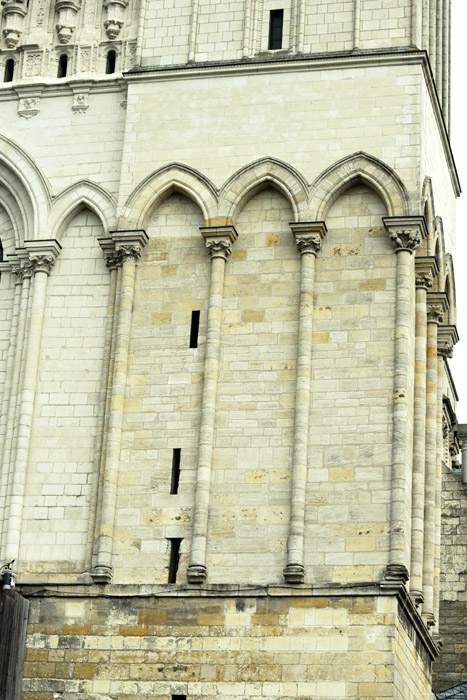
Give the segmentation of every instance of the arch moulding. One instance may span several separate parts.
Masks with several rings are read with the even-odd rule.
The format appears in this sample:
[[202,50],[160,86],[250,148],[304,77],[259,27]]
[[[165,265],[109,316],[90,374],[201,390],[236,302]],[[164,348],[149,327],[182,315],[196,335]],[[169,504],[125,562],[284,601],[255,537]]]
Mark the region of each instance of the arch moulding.
[[265,187],[272,186],[285,196],[289,202],[293,211],[295,221],[303,221],[307,218],[306,214],[308,209],[308,186],[302,175],[291,166],[284,162],[273,158],[267,157],[256,161],[239,170],[230,178],[226,182],[221,189],[219,200],[219,218],[228,222],[234,222],[242,208],[252,196]]
[[314,182],[311,188],[310,204],[311,220],[324,220],[332,204],[341,193],[354,184],[362,182],[375,191],[381,198],[386,206],[389,216],[401,216],[410,214],[410,201],[406,188],[396,173],[388,166],[378,159],[363,152],[357,152],[338,161],[324,171]]
[[51,233],[51,237],[59,240],[68,223],[77,212],[79,208],[86,207],[95,213],[101,221],[105,232],[116,226],[116,202],[107,190],[88,180],[81,180],[71,185],[54,198],[49,217],[48,229]]
[[137,186],[128,199],[122,210],[119,224],[120,228],[145,228],[153,211],[173,192],[178,192],[188,197],[199,207],[207,224],[217,216],[217,191],[209,180],[196,170],[180,163],[172,163],[156,171],[151,174]]

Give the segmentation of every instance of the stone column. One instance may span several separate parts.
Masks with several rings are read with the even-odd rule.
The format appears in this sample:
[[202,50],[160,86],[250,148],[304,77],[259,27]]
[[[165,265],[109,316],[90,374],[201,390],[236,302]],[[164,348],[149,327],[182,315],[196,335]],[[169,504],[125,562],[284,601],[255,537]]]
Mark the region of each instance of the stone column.
[[425,496],[425,440],[426,396],[426,356],[427,334],[427,310],[426,306],[427,290],[433,285],[433,277],[439,273],[436,258],[432,257],[419,257],[415,259],[416,277],[415,345],[414,409],[414,429],[412,485],[412,513],[411,546],[410,593],[416,605],[423,603],[422,584],[423,560],[424,504]]
[[443,315],[447,310],[447,296],[441,293],[428,293],[427,298],[427,363],[426,386],[426,429],[425,452],[425,492],[424,525],[423,587],[423,593],[424,601],[422,611],[422,615],[426,625],[430,628],[434,623],[433,591],[434,577],[435,523],[436,474],[437,464],[438,408],[438,363],[437,359],[438,347],[438,324],[442,323]]
[[88,535],[88,548],[86,564],[86,568],[90,569],[94,562],[93,558],[96,554],[95,548],[97,541],[98,534],[96,530],[100,521],[101,510],[98,496],[103,494],[101,486],[105,459],[106,436],[108,425],[108,405],[110,401],[110,381],[113,370],[112,358],[114,354],[114,349],[113,345],[114,333],[115,308],[117,296],[117,269],[119,265],[119,258],[115,252],[115,244],[111,237],[98,239],[104,255],[105,262],[110,274],[109,295],[105,329],[104,351],[102,361],[102,370],[99,397],[99,410],[93,462],[93,468]]
[[18,350],[18,338],[20,309],[22,296],[24,268],[18,255],[10,257],[11,270],[15,277],[15,289],[10,329],[8,352],[6,366],[5,380],[0,417],[0,450],[1,458],[0,481],[0,533],[3,537],[6,526],[6,508],[10,461],[5,452],[7,427],[13,393],[14,368],[17,362]]
[[457,438],[459,442],[462,457],[461,472],[461,480],[463,484],[467,484],[467,424],[458,424],[457,429]]
[[110,583],[113,574],[112,559],[121,441],[123,422],[123,414],[127,375],[132,313],[136,272],[136,263],[148,241],[148,237],[144,230],[114,231],[111,235],[114,242],[118,265],[122,267],[120,301],[116,323],[115,348],[106,453],[102,482],[102,499],[100,525],[98,531],[96,567],[90,572],[94,581],[101,583]]
[[307,466],[311,388],[311,370],[313,302],[315,267],[315,258],[321,247],[321,242],[326,232],[325,222],[290,223],[301,258],[301,268],[297,360],[293,459],[289,533],[287,549],[288,554],[284,577],[287,583],[303,583],[305,574],[304,558],[305,500],[306,496]]
[[413,418],[411,404],[414,376],[414,341],[415,307],[414,299],[415,277],[414,253],[420,245],[427,232],[424,218],[419,216],[384,217],[383,222],[395,247],[397,257],[394,365],[393,422],[390,521],[389,561],[385,571],[385,579],[391,582],[405,583],[409,578],[411,530],[411,514],[410,510],[412,482]]
[[29,254],[30,261],[34,278],[33,282],[31,314],[27,342],[25,349],[26,352],[21,394],[19,398],[19,423],[17,429],[17,443],[11,491],[9,498],[9,510],[5,554],[8,559],[18,559],[21,532],[25,485],[26,481],[31,433],[40,355],[43,321],[46,305],[46,294],[48,277],[61,249],[60,244],[54,240],[42,241],[27,241],[24,246]]
[[206,556],[207,535],[211,484],[212,458],[214,443],[215,419],[223,300],[225,267],[232,250],[232,245],[238,237],[234,226],[222,226],[218,227],[200,227],[211,259],[211,274],[207,321],[207,335],[201,411],[201,417],[196,485],[193,519],[193,529],[190,562],[187,572],[187,578],[190,583],[202,584],[207,579]]

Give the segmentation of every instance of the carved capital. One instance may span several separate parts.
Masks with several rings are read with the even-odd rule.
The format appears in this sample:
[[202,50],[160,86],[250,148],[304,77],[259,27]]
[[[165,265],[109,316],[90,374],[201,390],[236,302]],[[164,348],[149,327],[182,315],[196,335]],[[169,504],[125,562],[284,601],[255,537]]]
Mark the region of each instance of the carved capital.
[[115,231],[110,233],[111,239],[100,239],[99,242],[104,252],[107,266],[111,269],[116,266],[122,265],[126,259],[134,259],[136,262],[142,255],[143,250],[149,239],[145,231],[141,229],[139,230],[127,230]]
[[433,287],[433,278],[431,273],[420,272],[416,271],[415,282],[417,288],[421,288],[426,289]]
[[404,216],[402,217],[383,217],[383,222],[385,227],[389,234],[389,238],[394,244],[396,253],[406,251],[412,254],[418,249],[422,241],[428,234],[424,217],[418,216]]
[[61,245],[56,240],[51,239],[47,240],[24,241],[24,247],[28,253],[30,270],[34,275],[39,272],[43,272],[49,275],[61,249]]
[[430,304],[427,308],[427,322],[431,323],[442,324],[444,316],[442,306],[435,304]]
[[456,326],[452,325],[440,325],[438,328],[438,354],[445,359],[451,358],[453,355],[454,347],[459,340]]
[[321,247],[321,243],[327,231],[325,222],[292,222],[289,224],[295,239],[298,250],[301,255],[308,254],[317,255]]
[[223,239],[212,239],[207,241],[206,242],[206,246],[211,259],[218,258],[222,258],[226,261],[231,254],[232,250],[231,243]]
[[238,234],[233,226],[214,226],[210,227],[200,227],[200,230],[205,240],[206,247],[212,261],[215,258],[221,258],[226,262],[232,251],[232,244],[236,241]]
[[435,256],[417,256],[415,259],[415,279],[416,287],[419,288],[430,289],[433,285],[433,281],[437,276],[439,272],[439,268]]

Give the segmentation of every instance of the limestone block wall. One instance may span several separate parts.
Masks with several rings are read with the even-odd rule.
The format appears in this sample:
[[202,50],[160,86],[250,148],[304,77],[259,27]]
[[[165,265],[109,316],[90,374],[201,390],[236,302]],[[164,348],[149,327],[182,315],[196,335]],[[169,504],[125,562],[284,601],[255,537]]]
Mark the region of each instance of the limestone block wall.
[[[407,647],[407,635],[400,623],[396,599],[389,597],[362,596],[346,597],[291,597],[279,594],[256,596],[245,593],[204,599],[196,596],[180,598],[175,596],[153,597],[80,597],[76,594],[65,599],[53,596],[32,599],[23,688],[23,700],[49,700],[54,693],[101,694],[122,700],[143,696],[156,700],[166,700],[174,694],[185,694],[194,700],[208,698],[320,698],[328,700],[332,698],[405,698],[407,689],[414,700],[426,700],[431,696],[427,679],[430,664],[425,652]],[[400,682],[401,666],[410,666],[411,680]]]
[[38,572],[55,570],[82,571],[85,567],[89,537],[88,532],[93,479],[96,471],[95,459],[98,415],[102,408],[99,404],[99,391],[103,366],[105,320],[108,300],[108,275],[97,239],[104,232],[97,216],[88,210],[74,216],[61,238],[62,251],[49,284],[41,345],[41,356],[31,446],[32,457],[26,485],[21,556],[29,562],[30,570]]
[[449,689],[467,681],[467,649],[465,635],[467,613],[466,608],[467,592],[466,539],[467,495],[466,488],[452,471],[445,467],[443,471],[443,503],[441,555],[440,632],[444,644],[439,658],[434,665],[434,687],[437,692]]

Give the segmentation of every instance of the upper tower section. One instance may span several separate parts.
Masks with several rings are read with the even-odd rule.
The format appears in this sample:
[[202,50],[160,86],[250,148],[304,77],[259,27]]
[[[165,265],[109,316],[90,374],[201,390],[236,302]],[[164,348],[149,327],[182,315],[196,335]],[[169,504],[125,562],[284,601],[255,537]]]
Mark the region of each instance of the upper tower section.
[[392,52],[410,49],[427,50],[446,119],[449,115],[450,0],[343,0],[331,3],[327,0],[220,0],[215,3],[211,0],[2,0],[1,63],[5,81],[19,80],[37,82],[37,78],[68,78],[85,74],[101,75],[141,68],[145,69],[214,62],[256,61],[299,58],[303,56]]

